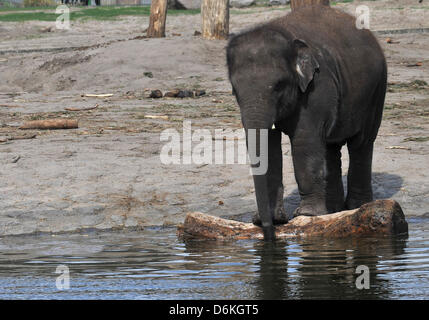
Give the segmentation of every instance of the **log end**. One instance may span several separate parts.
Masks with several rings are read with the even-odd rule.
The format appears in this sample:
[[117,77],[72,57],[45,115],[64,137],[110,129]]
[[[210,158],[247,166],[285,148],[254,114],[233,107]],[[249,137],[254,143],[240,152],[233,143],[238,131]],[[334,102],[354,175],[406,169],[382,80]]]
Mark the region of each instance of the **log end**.
[[[291,238],[312,237],[320,236],[330,238],[339,238],[404,234],[408,234],[408,225],[403,212],[399,204],[393,200],[378,200],[365,204],[358,209],[345,211],[319,216],[310,217],[306,216],[300,216],[293,219],[286,224],[276,227],[276,237],[279,239]],[[247,223],[224,219],[197,212],[191,212],[186,215],[184,223],[178,227],[178,236],[183,237],[197,238],[218,240],[245,239],[263,239],[263,234],[261,228],[251,223]]]

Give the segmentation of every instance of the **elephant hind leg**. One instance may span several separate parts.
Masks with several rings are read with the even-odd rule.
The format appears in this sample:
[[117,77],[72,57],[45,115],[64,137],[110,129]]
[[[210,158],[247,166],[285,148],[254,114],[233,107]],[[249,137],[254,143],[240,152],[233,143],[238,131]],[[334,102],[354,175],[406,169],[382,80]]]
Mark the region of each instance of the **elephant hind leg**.
[[372,167],[373,145],[373,141],[357,147],[353,147],[353,145],[348,145],[350,161],[347,180],[347,189],[346,205],[347,209],[352,209],[359,208],[360,206],[373,200],[372,185],[371,186]]
[[372,185],[371,186],[372,170],[373,146],[381,123],[386,89],[386,70],[384,70],[384,75],[376,89],[372,98],[372,102],[367,109],[372,110],[364,121],[365,125],[361,133],[350,139],[347,143],[350,161],[347,182],[348,192],[347,190],[346,205],[347,209],[354,209],[373,200]]
[[341,149],[342,145],[340,144],[335,144],[333,145],[328,145],[326,150],[327,154],[327,171],[326,202],[326,206],[329,213],[338,212],[343,210],[345,206],[344,201],[344,189],[342,181]]

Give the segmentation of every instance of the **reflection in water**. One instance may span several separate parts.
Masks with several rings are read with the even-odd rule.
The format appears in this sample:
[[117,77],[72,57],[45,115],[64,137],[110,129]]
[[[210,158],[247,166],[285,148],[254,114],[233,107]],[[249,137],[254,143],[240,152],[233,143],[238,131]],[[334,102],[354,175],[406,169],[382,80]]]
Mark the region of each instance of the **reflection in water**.
[[[381,238],[334,240],[321,239],[281,241],[274,243],[246,240],[227,242],[177,239],[174,229],[148,229],[142,232],[104,233],[45,236],[8,237],[0,239],[0,298],[69,299],[290,299],[318,298],[323,299],[347,299],[426,298],[429,291],[429,242],[426,234],[429,218],[410,219],[410,238]],[[70,267],[70,290],[59,291],[55,285],[55,269],[60,263]],[[356,268],[360,265],[366,265],[370,271],[370,290],[357,290],[355,283],[357,277]]]

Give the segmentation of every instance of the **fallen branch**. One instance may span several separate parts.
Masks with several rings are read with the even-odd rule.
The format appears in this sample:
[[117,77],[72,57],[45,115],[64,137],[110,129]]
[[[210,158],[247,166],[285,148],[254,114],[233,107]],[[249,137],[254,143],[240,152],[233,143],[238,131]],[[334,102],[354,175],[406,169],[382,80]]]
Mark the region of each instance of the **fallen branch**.
[[386,149],[390,149],[393,150],[397,149],[402,150],[411,150],[411,148],[410,147],[398,146],[389,146],[387,147],[386,148]]
[[102,98],[111,97],[115,94],[84,94],[85,97],[91,97]]
[[38,135],[36,134],[32,134],[28,135],[21,135],[13,136],[6,138],[9,140],[19,140],[32,139],[36,137]]
[[16,105],[1,104],[0,103],[0,107],[13,108],[20,108],[24,106]]
[[[304,237],[310,237],[321,236],[329,238],[343,238],[355,236],[376,236],[383,235],[404,234],[408,234],[408,226],[401,208],[399,204],[393,200],[378,200],[362,206],[358,209],[345,211],[321,216],[299,216],[293,219],[284,225],[276,226],[276,235],[277,239]],[[263,239],[262,229],[254,224],[228,220],[212,216],[197,212],[187,213],[184,224],[178,227],[178,235],[181,236],[212,239],[221,239],[225,240],[234,239]]]
[[19,128],[24,130],[31,129],[51,130],[60,129],[73,129],[78,128],[78,120],[68,119],[51,119],[47,120],[40,120],[28,121],[26,122],[21,126]]
[[99,105],[97,103],[96,105],[92,107],[82,108],[72,108],[74,107],[65,108],[66,111],[86,111],[93,110],[97,108],[98,108]]
[[419,62],[415,63],[406,65],[406,67],[419,67],[423,65],[422,62]]
[[168,120],[169,118],[168,116],[162,115],[145,115],[144,118],[151,119],[159,119]]

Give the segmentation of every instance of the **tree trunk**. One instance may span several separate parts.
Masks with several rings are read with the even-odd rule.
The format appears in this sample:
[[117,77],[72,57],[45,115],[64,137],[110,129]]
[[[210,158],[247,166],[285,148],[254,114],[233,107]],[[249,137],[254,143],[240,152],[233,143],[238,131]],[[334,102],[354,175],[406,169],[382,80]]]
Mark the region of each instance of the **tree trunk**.
[[[408,234],[408,226],[403,212],[399,204],[393,200],[378,200],[362,206],[358,209],[344,211],[336,213],[319,216],[299,216],[291,220],[287,224],[276,226],[276,239],[311,237],[342,238],[353,237],[374,236],[404,234]],[[197,212],[187,213],[184,224],[178,227],[178,235],[187,237],[228,240],[235,239],[263,239],[263,233],[261,228],[251,223],[245,223],[216,217]]]
[[308,6],[309,5],[320,4],[329,6],[329,0],[291,0],[290,4],[291,6],[291,10],[294,10],[300,7]]
[[227,39],[229,32],[229,0],[203,0],[201,6],[202,28],[202,34],[203,38],[208,39]]
[[150,19],[149,26],[147,32],[147,36],[151,38],[156,38],[165,37],[165,29],[167,10],[167,0],[152,0],[151,8],[150,13]]

